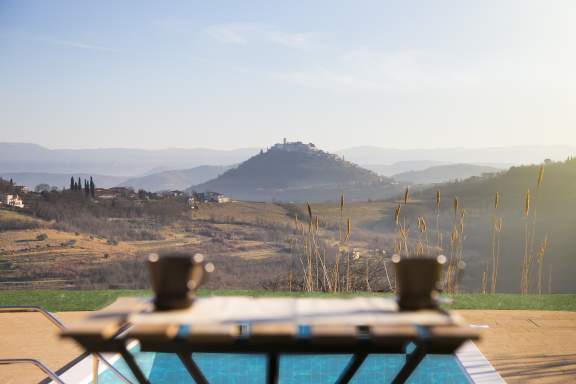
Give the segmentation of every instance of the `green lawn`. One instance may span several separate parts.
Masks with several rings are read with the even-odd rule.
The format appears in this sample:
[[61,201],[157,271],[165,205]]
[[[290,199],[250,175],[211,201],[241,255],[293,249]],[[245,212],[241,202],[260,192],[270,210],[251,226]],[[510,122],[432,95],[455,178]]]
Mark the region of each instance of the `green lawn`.
[[[152,292],[145,290],[108,290],[92,291],[88,290],[82,291],[60,290],[18,290],[16,291],[0,291],[0,306],[23,305],[30,305],[39,306],[54,312],[65,311],[95,310],[106,306],[113,302],[119,296],[150,296]],[[463,294],[452,296],[454,303],[445,307],[453,309],[510,309],[543,310],[576,311],[576,294],[532,295],[524,296],[512,294],[483,295],[479,294]],[[321,297],[329,298],[334,297],[349,297],[357,295],[366,296],[377,296],[382,294],[364,292],[352,294],[299,293],[264,291],[230,290],[200,290],[199,295],[204,296],[216,295],[231,296],[236,295],[259,296],[269,296],[280,297],[284,296]]]

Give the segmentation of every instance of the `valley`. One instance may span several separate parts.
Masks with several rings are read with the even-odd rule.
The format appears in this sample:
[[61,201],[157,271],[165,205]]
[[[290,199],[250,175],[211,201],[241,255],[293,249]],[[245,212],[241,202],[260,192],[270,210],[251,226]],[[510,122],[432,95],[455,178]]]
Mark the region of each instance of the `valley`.
[[[445,288],[451,291],[476,292],[518,292],[522,278],[529,280],[527,290],[531,292],[571,292],[575,287],[572,277],[576,269],[572,258],[573,240],[576,167],[573,158],[556,162],[548,160],[539,165],[513,167],[509,170],[465,165],[433,165],[428,175],[453,175],[453,182],[419,182],[413,179],[402,183],[363,168],[309,144],[284,142],[276,145],[227,170],[222,167],[202,168],[202,172],[223,172],[211,180],[185,189],[154,193],[141,189],[136,192],[129,187],[82,189],[82,180],[73,178],[74,189],[29,191],[6,180],[0,181],[3,197],[20,190],[24,208],[0,206],[0,289],[29,287],[101,289],[110,288],[146,288],[146,273],[142,261],[149,253],[176,250],[203,253],[219,267],[208,284],[209,288],[326,291],[388,291],[393,289],[394,279],[388,271],[392,254],[415,256],[444,254],[455,263],[465,262],[464,272],[457,285]],[[160,173],[168,180],[180,180],[176,187],[186,185],[170,171]],[[423,176],[428,170],[411,172]]]

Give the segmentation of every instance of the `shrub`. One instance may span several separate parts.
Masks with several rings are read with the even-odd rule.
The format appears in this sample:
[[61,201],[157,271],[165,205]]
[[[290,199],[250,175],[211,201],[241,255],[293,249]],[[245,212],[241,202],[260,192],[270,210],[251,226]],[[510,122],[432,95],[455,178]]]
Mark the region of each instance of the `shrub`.
[[48,238],[47,234],[43,233],[42,233],[36,236],[36,238],[37,241],[43,241],[47,239]]
[[18,230],[35,229],[41,226],[37,222],[31,221],[25,221],[14,219],[7,219],[0,221],[0,231]]

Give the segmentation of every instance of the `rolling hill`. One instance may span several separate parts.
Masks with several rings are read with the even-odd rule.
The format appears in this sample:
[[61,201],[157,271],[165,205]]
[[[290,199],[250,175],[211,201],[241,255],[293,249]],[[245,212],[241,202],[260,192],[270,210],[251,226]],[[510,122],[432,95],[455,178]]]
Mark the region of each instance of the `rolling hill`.
[[199,184],[215,178],[232,167],[230,166],[200,166],[189,169],[179,170],[173,170],[155,173],[145,176],[127,179],[118,185],[125,187],[131,187],[136,190],[141,189],[154,192],[166,190],[183,190],[192,185]]
[[229,170],[213,180],[193,186],[188,190],[201,191],[215,191],[227,194],[237,199],[248,200],[316,201],[335,200],[343,191],[351,199],[381,198],[389,195],[396,189],[388,179],[330,153],[317,149],[314,145],[296,142],[275,145],[270,149],[255,156],[242,163],[236,168]]

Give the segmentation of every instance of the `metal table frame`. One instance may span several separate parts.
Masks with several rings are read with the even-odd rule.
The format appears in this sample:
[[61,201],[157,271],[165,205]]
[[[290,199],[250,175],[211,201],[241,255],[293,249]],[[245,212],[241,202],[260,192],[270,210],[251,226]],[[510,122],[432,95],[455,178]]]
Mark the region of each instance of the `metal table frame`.
[[[348,384],[360,368],[369,354],[374,353],[402,353],[406,355],[405,363],[391,382],[395,384],[405,383],[427,354],[444,354],[453,353],[464,341],[473,337],[461,338],[454,338],[449,344],[438,349],[426,336],[426,328],[420,330],[423,335],[413,339],[407,340],[401,345],[396,344],[391,346],[372,344],[369,339],[365,340],[359,340],[357,344],[349,345],[344,347],[335,345],[313,345],[302,339],[290,345],[259,344],[255,345],[240,340],[236,343],[228,346],[212,346],[208,344],[194,344],[176,338],[169,344],[162,342],[154,343],[141,341],[141,352],[159,352],[176,354],[187,371],[197,384],[205,384],[209,383],[199,366],[195,362],[192,354],[196,352],[221,353],[249,353],[266,355],[267,365],[266,384],[278,383],[279,375],[279,356],[290,354],[350,354],[352,357],[336,381],[336,384]],[[151,384],[144,374],[133,356],[127,348],[128,340],[117,340],[113,343],[103,347],[105,351],[119,353],[137,380],[139,384]],[[411,342],[416,346],[410,354],[405,350]]]
[[[210,383],[194,359],[192,354],[197,352],[216,353],[262,354],[266,356],[266,384],[276,384],[279,380],[279,359],[281,355],[298,354],[348,354],[352,357],[337,379],[335,384],[346,384],[355,376],[369,354],[406,354],[405,362],[392,381],[395,384],[405,383],[427,354],[453,354],[465,341],[478,339],[477,331],[461,325],[434,326],[414,325],[408,327],[411,331],[396,334],[392,325],[386,334],[377,334],[376,326],[348,326],[348,331],[340,335],[335,333],[323,338],[319,333],[309,332],[299,333],[300,329],[308,325],[298,325],[295,333],[287,333],[270,331],[259,334],[256,325],[252,334],[252,323],[223,325],[229,328],[237,327],[237,333],[225,339],[212,338],[202,334],[196,339],[193,334],[187,334],[189,325],[173,325],[170,332],[163,333],[167,328],[161,323],[157,332],[153,329],[147,332],[137,324],[120,336],[102,338],[93,331],[99,328],[91,323],[89,332],[74,330],[63,332],[63,336],[73,338],[89,352],[115,352],[120,354],[139,384],[151,384],[142,371],[134,357],[127,348],[129,342],[136,339],[140,344],[140,350],[144,352],[160,352],[176,354],[191,377],[199,384]],[[416,347],[408,354],[407,347],[411,344]],[[322,325],[314,324],[313,328],[322,329]]]

